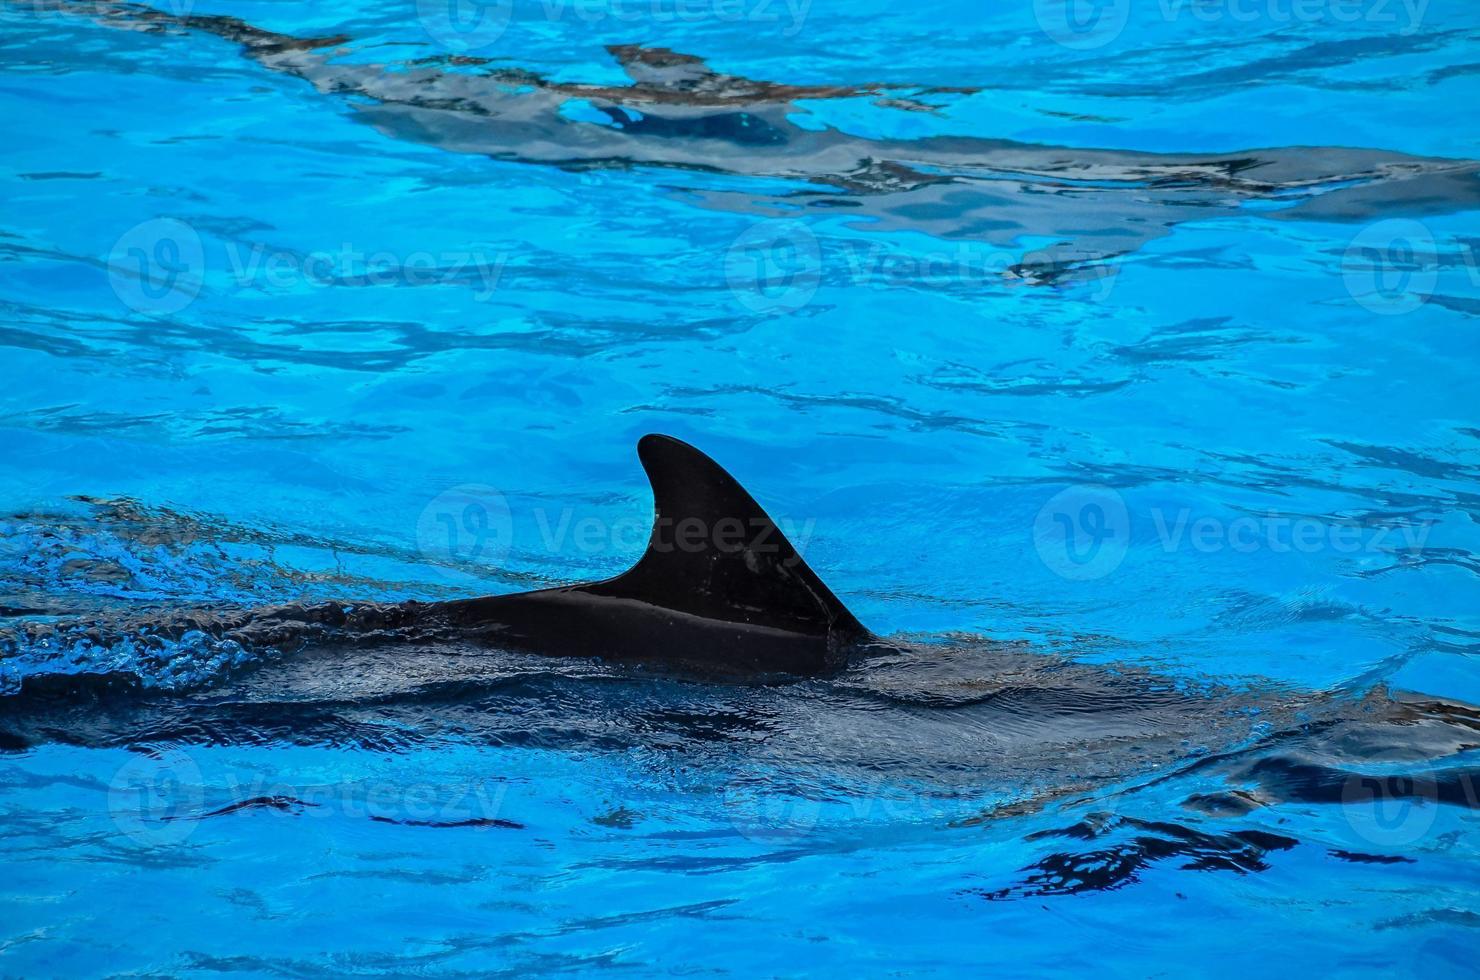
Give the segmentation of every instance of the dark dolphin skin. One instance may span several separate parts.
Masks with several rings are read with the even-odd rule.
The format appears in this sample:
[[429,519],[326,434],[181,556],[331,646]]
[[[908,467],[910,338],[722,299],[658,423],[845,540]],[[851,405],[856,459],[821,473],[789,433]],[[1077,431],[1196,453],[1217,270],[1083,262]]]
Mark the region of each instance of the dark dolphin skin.
[[1480,206],[1480,165],[1476,161],[1423,157],[1383,149],[1301,146],[1196,154],[1049,146],[983,137],[940,135],[917,139],[867,138],[826,125],[801,125],[811,102],[865,98],[894,111],[935,112],[941,102],[976,90],[901,84],[785,84],[720,73],[694,55],[630,44],[607,48],[631,79],[626,86],[557,81],[486,58],[446,55],[384,65],[340,58],[354,43],[348,35],[298,37],[266,30],[232,16],[171,13],[145,5],[104,0],[48,0],[28,6],[80,16],[111,27],[162,34],[210,34],[240,45],[244,53],[268,70],[300,78],[357,119],[396,139],[508,161],[583,170],[643,167],[770,179],[752,189],[688,188],[693,203],[714,209],[791,217],[810,212],[854,219],[854,227],[922,232],[941,240],[982,243],[1008,252],[1027,236],[1059,243],[1002,271],[1035,284],[1082,277],[1086,263],[1132,252],[1184,222],[1256,214],[1270,220],[1370,222],[1386,217],[1455,212]]

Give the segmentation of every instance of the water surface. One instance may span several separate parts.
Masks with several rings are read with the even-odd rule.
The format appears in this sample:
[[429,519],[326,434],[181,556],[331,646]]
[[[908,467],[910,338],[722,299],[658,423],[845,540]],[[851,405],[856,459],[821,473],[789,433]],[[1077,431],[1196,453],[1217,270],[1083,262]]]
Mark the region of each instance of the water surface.
[[397,673],[366,651],[354,671],[197,635],[151,644],[129,622],[293,602],[430,600],[595,578],[622,570],[640,553],[652,502],[632,448],[644,432],[670,432],[714,454],[790,529],[812,565],[868,626],[922,646],[825,681],[751,689],[586,663],[494,656],[477,691],[188,729],[74,700],[72,734],[0,745],[0,973],[447,975],[496,972],[1063,972],[1467,973],[1477,921],[1475,765],[1477,513],[1475,127],[1480,16],[1468,3],[1334,5],[1300,17],[1282,5],[1103,4],[1097,29],[1074,30],[1056,5],[741,4],[710,7],[528,3],[453,11],[406,3],[211,2],[180,6],[0,4],[0,115],[10,126],[0,178],[0,448],[0,719],[22,717],[26,679],[90,671],[131,672],[167,703],[233,677],[259,694]]

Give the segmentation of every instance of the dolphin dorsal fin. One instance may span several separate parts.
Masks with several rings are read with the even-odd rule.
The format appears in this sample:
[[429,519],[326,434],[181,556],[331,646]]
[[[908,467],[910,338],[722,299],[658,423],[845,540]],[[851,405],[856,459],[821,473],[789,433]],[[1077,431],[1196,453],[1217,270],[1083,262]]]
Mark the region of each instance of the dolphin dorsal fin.
[[771,518],[724,468],[697,449],[675,438],[653,434],[641,438],[637,451],[653,488],[656,518],[646,552],[629,571],[612,579],[578,588],[591,594],[639,601],[711,620],[775,628],[844,643],[861,639],[868,633],[806,563]]

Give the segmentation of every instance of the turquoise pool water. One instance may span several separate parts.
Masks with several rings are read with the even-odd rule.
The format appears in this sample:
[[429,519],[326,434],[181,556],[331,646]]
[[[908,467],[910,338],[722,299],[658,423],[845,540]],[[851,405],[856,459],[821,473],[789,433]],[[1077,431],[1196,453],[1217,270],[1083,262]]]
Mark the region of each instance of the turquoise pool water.
[[[1479,185],[1480,9],[1467,2],[843,4],[816,0],[297,4],[175,0],[171,5],[0,3],[0,347],[0,975],[462,975],[550,973],[1285,975],[1332,971],[1431,976],[1471,973],[1480,909],[1475,749],[1480,697],[1480,427],[1474,390],[1480,286]],[[89,736],[104,709],[78,698],[18,736],[29,684],[75,673],[126,672],[166,699],[282,666],[262,650],[202,635],[152,645],[132,623],[189,611],[329,600],[432,600],[601,578],[640,554],[652,503],[632,446],[658,430],[713,453],[778,518],[833,590],[876,632],[917,642],[920,653],[823,681],[755,688],[512,656],[492,688],[459,705],[340,703],[318,728],[270,718],[231,731],[138,720]]]

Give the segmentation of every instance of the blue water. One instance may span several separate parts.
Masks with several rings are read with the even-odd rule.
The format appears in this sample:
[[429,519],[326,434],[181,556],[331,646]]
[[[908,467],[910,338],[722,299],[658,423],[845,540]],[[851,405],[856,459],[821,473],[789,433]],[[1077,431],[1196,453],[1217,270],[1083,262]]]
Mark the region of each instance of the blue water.
[[[756,692],[532,662],[517,668],[553,690],[474,739],[429,711],[417,738],[179,737],[100,746],[43,738],[0,751],[0,975],[458,975],[508,972],[1223,975],[1322,972],[1467,976],[1480,920],[1480,834],[1475,799],[1386,798],[1382,791],[1218,809],[1188,803],[1232,790],[1225,770],[1193,764],[1307,722],[1306,698],[1334,698],[1357,716],[1404,696],[1480,704],[1480,422],[1474,390],[1480,286],[1473,107],[1480,99],[1480,8],[1464,0],[1350,5],[1103,3],[1091,30],[1051,4],[526,3],[453,11],[405,1],[322,4],[189,0],[170,14],[227,15],[283,36],[346,36],[328,63],[376,72],[523,70],[568,85],[627,85],[608,44],[692,52],[723,74],[798,86],[883,87],[845,97],[799,92],[788,112],[798,128],[886,145],[954,136],[1041,146],[1072,170],[1046,176],[1020,161],[984,165],[978,186],[1002,191],[975,214],[926,183],[890,199],[767,163],[742,134],[707,167],[642,158],[554,165],[533,141],[493,155],[374,114],[365,91],[328,91],[210,31],[141,20],[132,8],[0,3],[0,346],[0,706],[32,676],[117,669],[163,692],[188,692],[260,667],[264,653],[199,635],[154,650],[126,631],[86,640],[88,623],[315,600],[433,600],[614,575],[640,554],[652,501],[632,446],[651,430],[687,439],[721,461],[782,522],[832,589],[875,632],[938,646],[1020,640],[1019,655],[1106,673],[1151,670],[1218,720],[1143,752],[1134,733],[1063,749],[907,698],[871,714],[830,686]],[[1391,155],[1394,169],[1455,166],[1453,181],[1405,192],[1320,150],[1296,184],[1242,190],[1071,168],[1099,152],[1212,154],[1352,146]],[[1436,776],[1475,768],[1475,723],[1462,720],[1331,740],[1343,768]],[[1035,876],[1060,855],[1127,872],[1084,887],[1047,887]],[[611,130],[590,94],[559,107],[571,125]],[[870,690],[926,682],[883,670],[847,679]],[[951,691],[989,680],[952,667]],[[676,153],[685,136],[634,143]],[[26,629],[69,626],[44,642]]]

